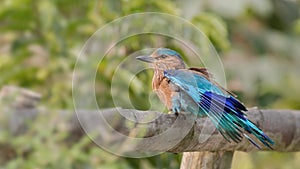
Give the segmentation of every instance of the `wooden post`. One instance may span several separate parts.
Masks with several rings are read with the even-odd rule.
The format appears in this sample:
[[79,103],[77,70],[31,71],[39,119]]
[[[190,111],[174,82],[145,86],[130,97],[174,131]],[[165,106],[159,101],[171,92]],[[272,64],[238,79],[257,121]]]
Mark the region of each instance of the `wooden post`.
[[216,152],[202,151],[204,152],[187,152],[183,153],[180,169],[230,169],[234,152],[231,151],[221,152],[220,151]]

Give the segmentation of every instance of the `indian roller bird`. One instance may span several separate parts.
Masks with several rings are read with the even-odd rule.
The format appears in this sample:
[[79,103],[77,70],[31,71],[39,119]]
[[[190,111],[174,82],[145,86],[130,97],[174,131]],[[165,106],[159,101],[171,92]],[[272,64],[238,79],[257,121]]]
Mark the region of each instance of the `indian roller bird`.
[[243,137],[247,138],[250,142],[258,148],[262,148],[247,134],[252,134],[262,142],[266,146],[272,149],[271,145],[274,145],[274,141],[270,138],[258,127],[246,117],[245,113],[247,109],[241,102],[236,99],[234,94],[228,91],[222,87],[211,78],[210,74],[206,68],[186,68],[185,64],[179,53],[173,50],[165,48],[158,48],[150,55],[142,56],[138,56],[137,59],[146,62],[150,63],[154,71],[152,82],[152,87],[160,99],[170,111],[177,114],[181,112],[188,112],[193,113],[200,117],[208,117],[226,140],[230,142],[232,140],[237,143],[241,141]]

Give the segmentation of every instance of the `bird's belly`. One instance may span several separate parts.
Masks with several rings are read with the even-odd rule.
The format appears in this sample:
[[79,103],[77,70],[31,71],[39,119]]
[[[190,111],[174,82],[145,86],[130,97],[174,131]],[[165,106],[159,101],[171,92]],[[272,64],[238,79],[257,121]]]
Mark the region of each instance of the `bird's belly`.
[[168,106],[166,107],[170,110],[172,108],[171,95],[171,91],[167,89],[163,89],[159,88],[154,90],[158,97],[165,106]]
[[169,110],[171,110],[172,106],[172,100],[171,102],[172,94],[174,91],[174,89],[170,86],[169,81],[161,76],[156,75],[153,77],[152,86],[152,87],[154,91],[162,102],[162,103],[166,105]]

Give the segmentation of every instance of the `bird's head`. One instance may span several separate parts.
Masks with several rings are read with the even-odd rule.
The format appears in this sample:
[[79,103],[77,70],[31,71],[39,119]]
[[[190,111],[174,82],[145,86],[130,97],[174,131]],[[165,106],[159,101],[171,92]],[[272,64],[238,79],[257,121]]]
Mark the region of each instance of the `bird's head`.
[[163,69],[161,70],[170,69],[181,69],[185,68],[185,65],[180,55],[180,54],[173,50],[165,48],[158,48],[150,55],[138,56],[137,59],[146,62],[151,63],[154,67],[154,69]]

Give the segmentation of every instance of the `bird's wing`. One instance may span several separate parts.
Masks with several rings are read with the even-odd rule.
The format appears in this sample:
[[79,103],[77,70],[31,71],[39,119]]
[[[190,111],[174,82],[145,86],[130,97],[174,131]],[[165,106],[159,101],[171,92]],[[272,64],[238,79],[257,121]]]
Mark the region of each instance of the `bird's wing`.
[[200,74],[198,75],[203,76],[209,81],[220,88],[222,91],[227,93],[235,97],[237,97],[237,95],[236,95],[232,92],[226,89],[219,84],[215,81],[214,82],[213,74],[212,74],[205,68],[195,68],[192,67],[188,69],[192,71],[195,73]]
[[243,111],[248,111],[243,104],[233,97],[226,92],[225,92],[216,85],[207,79],[206,77],[187,69],[173,70],[165,70],[163,75],[167,78],[173,83],[178,86],[190,96],[199,107],[201,111],[210,118],[216,127],[220,132],[226,140],[230,141],[230,138],[236,142],[240,142],[244,135],[252,143],[259,148],[260,148],[258,144],[253,141],[250,137],[243,132],[243,130],[254,135],[265,145],[271,148],[270,144],[274,144],[274,142],[249,120],[248,120]]

